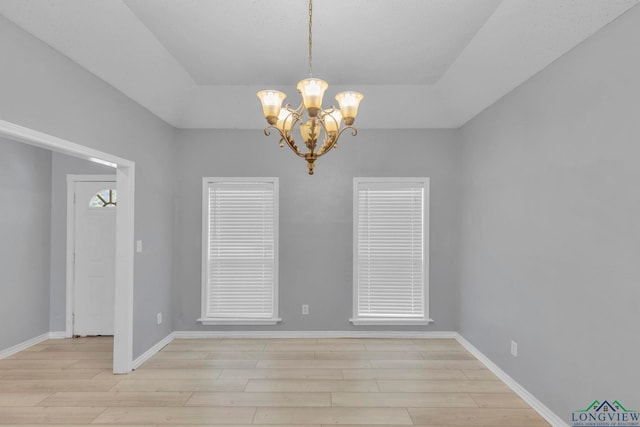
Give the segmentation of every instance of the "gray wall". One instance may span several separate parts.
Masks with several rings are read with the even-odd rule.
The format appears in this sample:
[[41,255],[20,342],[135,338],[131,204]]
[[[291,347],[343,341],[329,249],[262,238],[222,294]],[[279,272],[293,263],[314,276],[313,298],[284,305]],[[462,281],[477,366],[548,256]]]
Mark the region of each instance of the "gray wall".
[[51,155],[49,151],[6,140],[0,138],[0,208],[3,212],[0,216],[0,326],[0,351],[27,340],[49,332],[49,277],[51,190],[50,182],[51,172]]
[[[356,138],[345,133],[338,148],[317,161],[315,176],[307,175],[306,161],[296,157],[288,148],[280,149],[276,136],[265,137],[261,131],[214,131],[178,130],[175,152],[177,170],[175,191],[174,324],[176,330],[217,329],[202,326],[195,320],[200,317],[201,271],[201,218],[202,176],[275,176],[280,178],[280,316],[284,319],[279,325],[268,327],[217,327],[224,330],[237,329],[311,330],[332,331],[375,329],[435,330],[456,331],[458,324],[457,252],[459,209],[459,145],[454,131],[361,131]],[[430,274],[431,316],[436,322],[428,327],[353,327],[348,320],[352,315],[352,188],[355,176],[427,176],[431,178],[431,269]],[[301,316],[301,304],[310,304],[310,316]]]
[[[134,357],[139,355],[172,331],[171,307],[172,243],[173,212],[172,197],[173,168],[171,158],[174,130],[155,116],[73,62],[0,16],[0,51],[3,55],[0,76],[0,119],[12,122],[120,156],[136,162],[136,217],[135,224],[136,238],[144,241],[144,252],[135,256],[134,315]],[[164,315],[164,324],[156,326],[156,313],[161,311]]]
[[67,174],[115,175],[115,169],[81,159],[53,152],[52,155],[51,168],[51,244],[50,299],[50,318],[49,323],[50,331],[65,331],[66,327],[66,249],[67,227]]
[[[640,8],[636,6],[463,127],[463,212],[461,248],[461,334],[562,418],[570,420],[570,413],[598,399],[616,399],[634,409],[640,406],[639,394],[640,372],[637,366],[640,330],[640,193],[637,188],[640,181]],[[519,343],[518,359],[508,355],[511,338]]]

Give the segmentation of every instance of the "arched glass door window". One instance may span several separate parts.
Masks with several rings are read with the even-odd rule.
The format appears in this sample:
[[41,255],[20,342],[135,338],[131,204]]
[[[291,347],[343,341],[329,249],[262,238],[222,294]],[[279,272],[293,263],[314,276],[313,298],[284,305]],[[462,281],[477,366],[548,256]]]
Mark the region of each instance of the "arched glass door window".
[[89,203],[89,206],[95,208],[107,207],[112,207],[112,208],[117,206],[117,189],[104,189],[97,192],[92,198]]

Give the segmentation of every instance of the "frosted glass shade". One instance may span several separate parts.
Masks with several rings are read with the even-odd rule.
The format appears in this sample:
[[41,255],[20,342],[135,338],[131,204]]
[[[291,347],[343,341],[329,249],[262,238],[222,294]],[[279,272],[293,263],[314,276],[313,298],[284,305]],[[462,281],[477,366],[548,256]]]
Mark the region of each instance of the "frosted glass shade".
[[310,120],[305,123],[301,123],[300,126],[300,133],[305,143],[308,143],[314,139],[312,133],[312,124],[311,120]]
[[340,126],[342,119],[342,115],[340,110],[337,109],[324,115],[324,122],[326,131],[330,133],[337,132]]
[[297,89],[301,94],[305,108],[311,117],[315,117],[321,107],[324,93],[328,87],[328,83],[324,80],[312,78],[308,78],[300,81],[297,85]]
[[265,117],[270,124],[276,124],[279,115],[281,110],[282,103],[286,96],[283,92],[272,90],[264,90],[257,93],[257,95],[260,100],[262,104],[263,112]]
[[291,130],[293,122],[293,114],[286,109],[281,109],[280,113],[279,113],[277,122],[276,127],[282,131],[287,132]]
[[354,121],[357,114],[359,105],[364,96],[358,92],[342,92],[337,94],[335,98],[339,104],[343,119],[348,126],[352,125]]

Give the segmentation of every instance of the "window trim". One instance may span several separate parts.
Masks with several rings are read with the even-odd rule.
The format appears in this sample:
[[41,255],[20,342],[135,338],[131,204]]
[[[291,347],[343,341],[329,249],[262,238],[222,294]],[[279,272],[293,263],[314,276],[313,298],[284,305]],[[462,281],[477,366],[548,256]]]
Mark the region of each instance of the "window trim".
[[[279,316],[279,307],[278,303],[279,299],[279,177],[203,177],[202,192],[202,227],[201,232],[202,236],[201,291],[201,316],[197,321],[204,325],[274,325],[278,323],[282,320]],[[274,187],[274,277],[273,300],[273,316],[270,318],[216,318],[206,317],[207,313],[207,300],[208,296],[207,289],[208,262],[209,208],[208,204],[209,190],[209,184],[216,182],[252,182],[271,183]]]
[[[385,177],[381,178],[371,177],[354,177],[353,182],[353,278],[352,317],[348,320],[354,325],[364,325],[381,326],[385,325],[394,326],[427,325],[433,322],[429,315],[429,289],[430,255],[429,251],[430,231],[430,177]],[[403,317],[358,317],[358,273],[359,269],[358,258],[358,189],[360,184],[369,183],[410,183],[418,182],[424,185],[423,206],[423,267],[424,271],[423,278],[424,317],[415,318]]]

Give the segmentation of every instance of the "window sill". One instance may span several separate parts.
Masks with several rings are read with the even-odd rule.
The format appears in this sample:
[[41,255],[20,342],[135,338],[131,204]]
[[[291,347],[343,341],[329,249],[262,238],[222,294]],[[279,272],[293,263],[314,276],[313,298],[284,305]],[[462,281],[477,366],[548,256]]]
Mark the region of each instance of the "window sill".
[[404,319],[381,318],[351,318],[350,321],[353,325],[364,325],[381,326],[385,325],[392,326],[398,326],[427,325],[434,322],[432,319],[410,319],[402,318]]
[[269,319],[258,319],[254,318],[240,319],[235,319],[231,318],[227,319],[219,318],[201,318],[196,320],[203,325],[275,325],[283,320],[281,318]]

